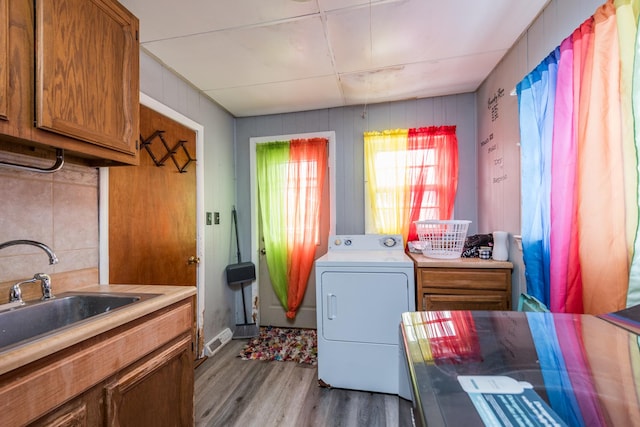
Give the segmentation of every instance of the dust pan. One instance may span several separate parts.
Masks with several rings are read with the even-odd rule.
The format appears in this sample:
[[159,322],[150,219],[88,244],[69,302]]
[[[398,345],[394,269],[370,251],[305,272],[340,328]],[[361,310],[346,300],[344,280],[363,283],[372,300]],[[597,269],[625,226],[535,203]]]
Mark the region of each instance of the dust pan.
[[242,339],[251,338],[257,336],[259,332],[258,326],[254,323],[249,323],[247,314],[244,288],[246,284],[256,279],[255,266],[252,262],[241,262],[241,256],[239,244],[236,211],[234,206],[232,210],[232,217],[236,240],[237,250],[237,255],[238,263],[226,266],[226,276],[228,285],[233,285],[240,284],[240,289],[242,296],[242,300],[244,323],[236,324],[235,333],[234,331],[232,339]]

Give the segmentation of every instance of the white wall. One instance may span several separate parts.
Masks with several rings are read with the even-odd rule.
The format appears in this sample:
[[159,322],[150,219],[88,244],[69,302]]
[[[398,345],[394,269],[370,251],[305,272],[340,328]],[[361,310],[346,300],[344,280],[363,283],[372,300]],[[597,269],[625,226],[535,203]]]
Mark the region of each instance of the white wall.
[[[517,97],[510,94],[518,82],[531,71],[602,4],[604,0],[552,0],[549,4],[493,71],[477,91],[478,137],[476,144],[478,152],[478,227],[480,233],[489,233],[496,230],[508,231],[511,235],[520,234],[520,170],[519,125]],[[525,290],[524,269],[521,253],[511,241],[510,250],[510,259],[514,264],[514,297]]]
[[141,51],[140,66],[142,92],[204,127],[204,158],[196,160],[204,163],[204,210],[208,212],[220,212],[220,225],[205,225],[205,287],[204,342],[206,343],[226,328],[235,325],[234,309],[234,295],[231,289],[226,285],[225,268],[232,260],[231,247],[231,209],[235,201],[234,162],[234,118],[227,112],[150,56]]

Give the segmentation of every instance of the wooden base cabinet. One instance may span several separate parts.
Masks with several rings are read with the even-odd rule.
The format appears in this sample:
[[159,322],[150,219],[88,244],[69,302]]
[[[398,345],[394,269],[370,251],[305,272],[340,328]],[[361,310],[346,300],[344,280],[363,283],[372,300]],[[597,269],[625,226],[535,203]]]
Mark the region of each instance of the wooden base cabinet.
[[511,279],[512,264],[508,262],[462,258],[453,260],[440,260],[427,258],[422,255],[410,254],[416,265],[416,308],[421,311],[434,310],[511,310]]
[[0,426],[23,425],[57,427],[114,427],[119,426],[190,427],[194,424],[193,319],[193,298],[189,298],[150,314],[0,376],[0,400],[5,405],[0,414]]

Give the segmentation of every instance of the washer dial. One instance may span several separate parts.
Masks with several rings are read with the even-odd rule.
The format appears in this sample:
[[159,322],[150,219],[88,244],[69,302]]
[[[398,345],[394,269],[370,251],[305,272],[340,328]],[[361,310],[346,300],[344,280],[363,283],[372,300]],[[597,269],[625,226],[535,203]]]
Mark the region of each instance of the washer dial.
[[383,238],[382,242],[384,246],[390,248],[396,246],[398,242],[397,242],[395,238],[391,237],[387,237]]

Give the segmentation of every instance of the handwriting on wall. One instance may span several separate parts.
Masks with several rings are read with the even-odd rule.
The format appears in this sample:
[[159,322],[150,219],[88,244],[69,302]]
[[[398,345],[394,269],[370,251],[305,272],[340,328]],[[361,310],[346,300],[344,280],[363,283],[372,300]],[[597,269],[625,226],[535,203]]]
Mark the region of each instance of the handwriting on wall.
[[[500,184],[508,179],[508,175],[504,169],[504,159],[501,144],[497,139],[494,139],[494,134],[492,131],[488,136],[480,141],[480,146],[486,157],[486,163],[489,167],[491,184]],[[499,88],[487,101],[487,107],[490,112],[491,118],[491,122],[495,122],[500,118],[499,109],[500,100],[505,94],[504,88]]]
[[496,121],[499,117],[499,100],[503,97],[505,92],[504,88],[500,88],[494,93],[493,97],[488,98],[487,106],[491,113],[491,120],[492,122]]

